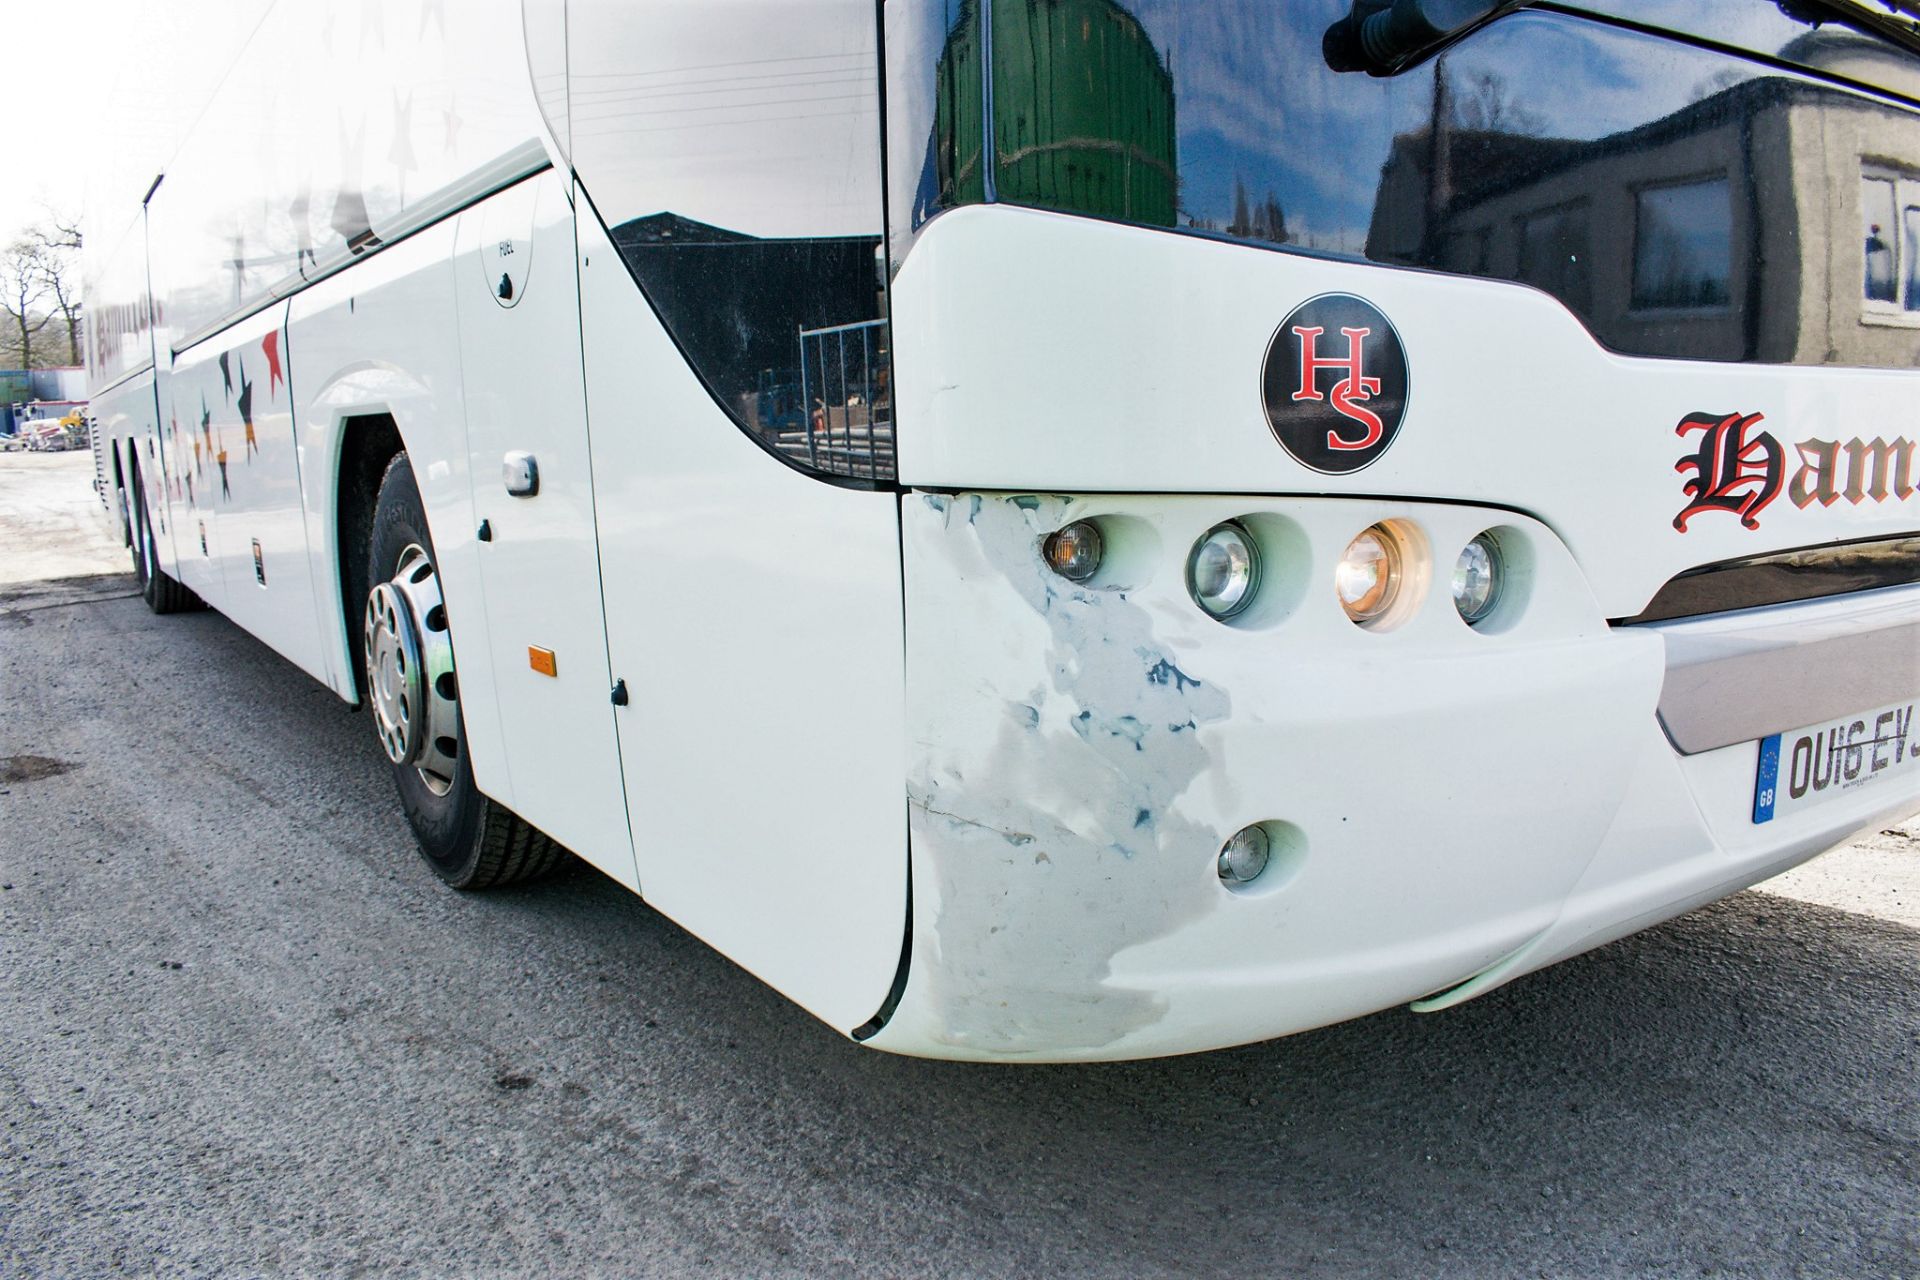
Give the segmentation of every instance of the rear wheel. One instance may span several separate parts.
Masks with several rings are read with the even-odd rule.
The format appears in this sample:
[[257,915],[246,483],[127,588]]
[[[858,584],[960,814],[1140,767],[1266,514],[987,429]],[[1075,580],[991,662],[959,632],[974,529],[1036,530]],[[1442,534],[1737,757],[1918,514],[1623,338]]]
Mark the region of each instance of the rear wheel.
[[424,510],[406,453],[390,462],[379,488],[368,551],[368,592],[362,619],[368,702],[377,736],[391,764],[402,804],[425,858],[442,879],[456,888],[476,889],[528,880],[549,871],[560,858],[559,845],[478,791],[467,756],[449,621]]
[[128,536],[135,578],[143,598],[152,612],[163,615],[193,610],[203,606],[198,596],[164,571],[160,564],[151,519],[137,465],[132,471],[131,519]]

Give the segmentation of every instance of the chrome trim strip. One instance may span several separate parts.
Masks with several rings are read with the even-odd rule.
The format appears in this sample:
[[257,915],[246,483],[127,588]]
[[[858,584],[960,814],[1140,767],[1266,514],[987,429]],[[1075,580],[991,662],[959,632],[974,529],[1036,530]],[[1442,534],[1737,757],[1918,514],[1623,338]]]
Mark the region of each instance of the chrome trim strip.
[[1658,715],[1667,735],[1681,755],[1691,755],[1844,716],[1920,694],[1920,583],[1824,599],[1646,625],[1666,640],[1666,675]]
[[1638,615],[1614,623],[1621,626],[1670,621],[1779,604],[1794,603],[1920,582],[1920,531],[1891,536],[1770,552],[1693,568],[1666,582]]

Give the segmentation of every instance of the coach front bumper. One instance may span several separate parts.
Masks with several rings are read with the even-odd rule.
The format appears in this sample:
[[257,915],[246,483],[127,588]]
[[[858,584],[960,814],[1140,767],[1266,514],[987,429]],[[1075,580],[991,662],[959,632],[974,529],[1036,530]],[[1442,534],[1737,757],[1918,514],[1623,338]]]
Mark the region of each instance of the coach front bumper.
[[[1609,628],[1571,555],[1548,528],[1511,512],[1458,505],[1322,498],[914,495],[904,498],[914,924],[905,989],[873,1046],[931,1056],[1052,1060],[1152,1056],[1270,1038],[1439,993],[1466,995],[1741,887],[1917,802],[1911,781],[1839,800],[1760,831],[1735,820],[1753,791],[1752,743],[1680,757],[1659,728],[1668,645],[1656,628]],[[1331,588],[1333,565],[1353,535],[1384,520],[1405,531],[1430,565],[1413,604],[1389,630],[1362,630],[1348,619]],[[1226,520],[1253,533],[1266,567],[1259,602],[1226,624],[1201,613],[1182,572],[1193,541]],[[1461,621],[1445,581],[1459,548],[1494,529],[1510,569],[1501,607],[1478,628]],[[1101,573],[1083,587],[1052,574],[1039,553],[1045,534],[1081,518],[1099,519],[1108,549]],[[1229,886],[1215,869],[1221,842],[1252,823],[1272,836],[1273,862],[1251,885]]]

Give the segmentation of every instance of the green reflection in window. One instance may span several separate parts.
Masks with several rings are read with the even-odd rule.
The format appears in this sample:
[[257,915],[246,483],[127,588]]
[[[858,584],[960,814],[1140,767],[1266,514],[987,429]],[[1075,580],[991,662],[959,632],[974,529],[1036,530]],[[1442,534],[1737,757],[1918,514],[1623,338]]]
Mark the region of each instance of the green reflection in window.
[[[985,0],[992,40],[994,181],[998,200],[1149,225],[1174,227],[1177,204],[1177,163],[1173,81],[1159,52],[1137,19],[1113,0]],[[979,59],[982,4],[974,3],[955,26],[937,67],[936,162],[942,204],[979,202],[987,197],[980,162],[984,92]]]

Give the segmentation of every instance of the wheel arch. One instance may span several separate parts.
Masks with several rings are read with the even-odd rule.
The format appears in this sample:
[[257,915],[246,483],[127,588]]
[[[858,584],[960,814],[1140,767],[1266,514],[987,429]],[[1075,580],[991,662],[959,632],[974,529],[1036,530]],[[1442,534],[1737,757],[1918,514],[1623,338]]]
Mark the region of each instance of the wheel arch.
[[373,410],[346,417],[339,423],[339,443],[334,500],[334,545],[340,625],[345,643],[350,701],[358,706],[366,692],[365,656],[360,645],[353,642],[360,607],[372,585],[367,581],[366,554],[381,480],[391,460],[406,448],[393,414]]

